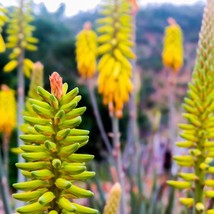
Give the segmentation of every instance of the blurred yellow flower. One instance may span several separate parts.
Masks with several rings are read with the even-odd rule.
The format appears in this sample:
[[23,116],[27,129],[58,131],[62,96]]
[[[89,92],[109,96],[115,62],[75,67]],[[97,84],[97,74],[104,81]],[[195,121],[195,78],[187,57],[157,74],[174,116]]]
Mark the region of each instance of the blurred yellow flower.
[[162,58],[164,66],[170,68],[175,73],[179,72],[179,71],[183,64],[183,40],[182,31],[180,27],[173,18],[169,18],[168,20],[169,26],[166,27],[165,32],[164,42],[163,47]]
[[96,61],[97,41],[97,37],[95,32],[91,30],[91,24],[90,22],[86,22],[82,31],[77,35],[76,48],[76,58],[78,71],[81,77],[81,78],[85,79],[92,78],[94,75],[96,71]]
[[16,126],[16,106],[15,95],[15,91],[11,89],[7,88],[9,87],[5,85],[2,85],[0,93],[0,132],[3,132],[7,134],[8,135],[10,135],[12,131]]
[[112,188],[110,193],[106,204],[104,208],[104,214],[116,214],[118,213],[120,201],[122,189],[121,190],[121,185],[119,183],[115,183],[113,187]]
[[129,96],[133,89],[133,85],[131,80],[132,72],[132,65],[130,60],[136,59],[136,57],[132,49],[135,44],[132,41],[132,29],[133,31],[131,12],[131,3],[126,0],[116,1],[111,0],[104,5],[101,14],[105,16],[97,20],[97,22],[100,26],[97,28],[97,32],[101,34],[97,39],[100,44],[97,50],[98,55],[100,55],[100,59],[98,63],[97,69],[99,73],[98,82],[98,92],[103,95],[103,101],[104,105],[108,105],[109,110],[110,114],[118,118],[122,118],[124,104],[129,101]]

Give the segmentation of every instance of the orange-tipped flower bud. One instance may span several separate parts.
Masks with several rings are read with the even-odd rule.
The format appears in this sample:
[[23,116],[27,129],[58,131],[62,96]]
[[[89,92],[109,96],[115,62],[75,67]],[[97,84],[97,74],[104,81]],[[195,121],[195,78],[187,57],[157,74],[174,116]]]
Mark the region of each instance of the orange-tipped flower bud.
[[63,94],[63,85],[62,78],[57,72],[53,72],[51,76],[49,77],[51,88],[51,93],[56,96],[58,100],[60,100]]

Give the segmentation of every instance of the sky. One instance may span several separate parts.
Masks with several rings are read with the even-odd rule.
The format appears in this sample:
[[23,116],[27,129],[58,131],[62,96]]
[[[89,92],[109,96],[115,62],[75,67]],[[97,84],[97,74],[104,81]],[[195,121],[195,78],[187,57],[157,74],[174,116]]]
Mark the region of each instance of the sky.
[[[32,0],[36,3],[39,3],[44,2],[46,6],[49,11],[55,11],[62,2],[66,4],[66,14],[67,16],[71,16],[76,14],[81,11],[91,10],[91,9],[95,8],[98,4],[102,2],[102,0]],[[182,4],[192,4],[200,1],[201,2],[205,2],[205,0],[138,0],[139,4],[143,6],[149,3],[164,3],[169,2],[167,3]],[[1,3],[5,6],[13,5],[18,1],[16,0],[0,0]]]

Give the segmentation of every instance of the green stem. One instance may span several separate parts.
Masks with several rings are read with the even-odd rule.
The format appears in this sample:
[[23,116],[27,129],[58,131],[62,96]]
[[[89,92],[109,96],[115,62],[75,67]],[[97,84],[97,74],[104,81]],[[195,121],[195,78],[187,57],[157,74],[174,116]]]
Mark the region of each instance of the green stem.
[[9,148],[8,150],[9,146],[9,136],[5,133],[3,133],[3,162],[5,174],[7,180],[8,182],[9,174],[8,172],[9,162],[8,152]]
[[8,187],[7,178],[6,178],[4,169],[2,161],[1,148],[0,149],[0,187],[1,197],[3,202],[5,214],[11,214],[12,212],[11,207],[9,201],[10,203],[9,191]]
[[[203,147],[200,145],[203,145],[202,141],[198,143],[198,148],[202,153],[202,154],[199,158],[198,156],[198,160],[195,165],[195,173],[198,178],[198,180],[195,180],[195,205],[198,203],[200,203],[204,204],[204,198],[203,189],[205,177],[205,175],[201,168],[200,170],[200,165],[205,161],[203,157],[204,157],[205,154],[203,154],[204,152]],[[194,209],[195,214],[201,214],[204,212],[202,211],[198,211],[194,205]]]
[[125,175],[122,166],[121,148],[120,140],[119,123],[119,119],[114,116],[110,117],[112,118],[113,136],[113,140],[114,148],[116,163],[117,173],[118,179],[120,183],[122,188],[122,192],[120,208],[120,214],[126,214],[127,212],[126,207],[127,209],[126,198],[126,193],[125,188],[126,190],[125,179]]
[[[17,88],[18,96],[18,108],[17,112],[18,116],[18,127],[22,124],[23,124],[23,120],[22,113],[24,109],[25,101],[25,97],[24,93],[25,89],[25,81],[23,71],[24,53],[25,55],[23,48],[21,48],[21,40],[19,45],[22,50],[21,53],[18,58],[18,90]],[[20,17],[24,16],[23,15],[23,13],[24,1],[22,0],[19,1],[19,5]],[[25,180],[24,176],[22,175],[20,170],[18,170],[18,182],[24,182]],[[23,143],[19,137],[22,134],[20,129],[18,128],[18,137],[17,141],[18,143],[18,147],[20,147]],[[18,157],[18,161],[19,163],[24,162],[24,160],[19,153]],[[17,202],[16,207],[19,207],[24,204],[21,202]],[[20,22],[20,33],[24,32],[23,31],[22,25]]]
[[[96,185],[99,193],[100,199],[100,201],[102,205],[102,208],[105,204],[106,199],[105,201],[105,195],[103,189],[102,190],[101,180],[97,177],[99,176],[95,176],[94,179]],[[92,170],[95,171],[96,171],[96,168],[95,164],[92,164]]]
[[[17,122],[18,127],[23,123],[22,113],[24,109],[24,100],[25,98],[24,93],[25,79],[24,81],[23,67],[24,53],[23,50],[20,56],[19,55],[18,64],[18,87],[17,92],[18,90],[18,108],[17,112],[18,116],[18,124]],[[24,176],[21,174],[21,170],[18,170],[18,177],[17,181],[20,182],[24,182],[25,180]],[[17,139],[18,145],[16,146],[20,147],[23,143],[19,137],[22,133],[20,129],[18,128],[18,137]],[[24,203],[20,201],[16,201],[15,206],[16,208],[20,207],[24,205]],[[24,160],[20,154],[18,156],[18,161],[19,163],[24,162]]]
[[[174,75],[170,75],[171,77],[169,81],[172,81],[172,83],[168,82],[168,87],[169,91],[168,89],[169,95],[168,94],[169,110],[169,125],[168,123],[169,129],[169,139],[168,146],[171,145],[173,145],[175,142],[175,134],[174,121],[175,111],[174,104],[175,106],[174,95],[174,91],[175,87],[174,82],[174,77],[175,77]],[[169,72],[172,74],[173,74],[173,71],[170,70]]]
[[[56,198],[55,199],[52,203],[52,207],[51,208],[55,210],[59,213],[60,213],[60,208],[57,202],[58,202],[58,201],[60,197],[60,192],[58,188],[56,187],[55,183],[59,176],[59,172],[57,168],[55,168],[52,166],[51,167],[51,171],[53,172],[54,176],[51,180],[51,188],[50,188],[51,190],[54,194]],[[60,151],[61,145],[57,140],[56,137],[56,135],[53,135],[53,141],[56,145],[56,151],[58,151],[54,156],[52,160],[55,158],[59,158],[61,160],[58,156],[58,152]],[[54,124],[54,120],[52,120],[52,127],[56,134],[59,130],[58,125],[56,125]],[[56,110],[55,115],[57,112]],[[50,164],[52,165],[52,163]]]
[[91,103],[93,108],[93,112],[99,129],[101,136],[104,142],[109,154],[109,156],[111,159],[112,164],[114,164],[115,166],[114,160],[112,156],[112,147],[107,135],[105,131],[101,117],[99,111],[96,99],[94,92],[94,88],[92,84],[93,84],[91,80],[88,80],[87,82],[87,86],[89,90],[90,100],[91,98]]
[[[138,153],[139,149],[139,130],[137,124],[137,104],[136,100],[137,92],[136,90],[133,90],[130,96],[129,105],[128,104],[129,112],[129,118],[127,132],[127,141],[124,154],[123,155],[123,161],[126,168],[130,165],[131,165],[130,161],[134,155],[135,159],[135,164],[139,158],[140,154]],[[135,59],[131,61],[132,67],[132,81],[133,85],[136,85],[136,81],[137,65],[137,60]],[[135,45],[136,39],[136,14],[132,15],[132,41]],[[136,46],[133,47],[133,52],[136,53]],[[135,166],[135,168],[135,173],[137,170]],[[133,154],[138,154],[136,155]]]

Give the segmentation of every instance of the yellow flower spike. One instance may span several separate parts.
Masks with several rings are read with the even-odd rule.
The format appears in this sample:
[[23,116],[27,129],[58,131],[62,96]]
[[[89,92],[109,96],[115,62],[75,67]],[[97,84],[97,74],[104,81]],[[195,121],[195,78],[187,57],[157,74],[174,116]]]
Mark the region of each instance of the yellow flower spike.
[[104,210],[103,214],[116,214],[118,213],[120,201],[122,189],[121,191],[121,185],[118,183],[116,183],[112,188],[110,193],[108,199],[104,208]]
[[73,181],[84,181],[95,176],[95,172],[86,171],[85,162],[92,160],[95,156],[84,154],[76,154],[77,150],[88,142],[88,137],[89,131],[76,128],[81,122],[81,116],[84,112],[86,108],[76,108],[82,96],[77,96],[78,89],[67,92],[68,87],[67,84],[63,84],[61,76],[55,72],[50,76],[51,94],[39,85],[37,88],[38,96],[27,100],[34,111],[34,114],[28,111],[29,116],[23,117],[28,124],[28,131],[19,137],[27,144],[20,146],[23,151],[22,156],[27,162],[15,164],[21,171],[21,173],[30,181],[13,184],[15,188],[24,191],[20,194],[13,196],[19,200],[25,201],[29,204],[16,210],[21,213],[27,213],[35,211],[37,213],[61,213],[74,213],[97,214],[97,210],[89,208],[73,203],[73,199],[80,198],[86,198],[94,196],[92,192],[74,185]]
[[[6,72],[10,72],[14,70],[18,65],[18,61],[22,62],[23,63],[19,64],[20,67],[27,78],[30,78],[32,69],[33,69],[33,62],[29,59],[25,58],[24,54],[25,51],[36,51],[37,49],[38,48],[34,45],[39,41],[37,39],[32,36],[34,30],[35,30],[33,26],[29,23],[33,21],[33,17],[31,15],[31,11],[30,0],[22,0],[18,3],[20,3],[19,7],[16,7],[11,14],[11,16],[9,20],[7,31],[8,35],[7,40],[6,47],[12,49],[12,51],[9,57],[11,61],[7,64],[4,66],[3,71]],[[23,60],[19,60],[23,58],[24,58]]]
[[1,86],[0,97],[0,132],[3,132],[7,134],[8,135],[10,135],[12,131],[16,126],[16,107],[15,94],[14,90],[12,90],[5,85],[3,85]]
[[176,73],[179,71],[183,64],[183,44],[182,31],[180,27],[173,18],[169,18],[168,21],[169,25],[165,30],[164,45],[162,54],[162,58],[164,66],[168,67],[168,68],[172,69],[173,72]]
[[194,203],[194,199],[192,198],[179,198],[179,200],[181,203],[182,204],[188,207],[188,208],[192,207]]
[[97,50],[99,56],[101,56],[98,65],[99,76],[98,79],[98,92],[103,95],[103,103],[109,107],[109,113],[117,117],[117,118],[121,118],[123,114],[123,105],[129,101],[129,96],[133,89],[133,86],[131,81],[132,67],[130,60],[135,58],[135,55],[132,50],[131,37],[132,27],[131,23],[132,19],[130,14],[131,12],[131,4],[126,0],[111,0],[106,3],[101,12],[103,14],[109,14],[104,17],[97,20],[97,24],[100,25],[97,30],[101,35],[97,38],[100,45]]
[[89,79],[93,77],[96,71],[96,65],[97,45],[97,38],[96,33],[92,30],[91,29],[91,24],[90,22],[86,22],[84,25],[83,30],[77,35],[76,40],[76,58],[78,71],[82,79]]
[[207,210],[206,214],[214,214],[214,209],[210,209],[208,210]]

